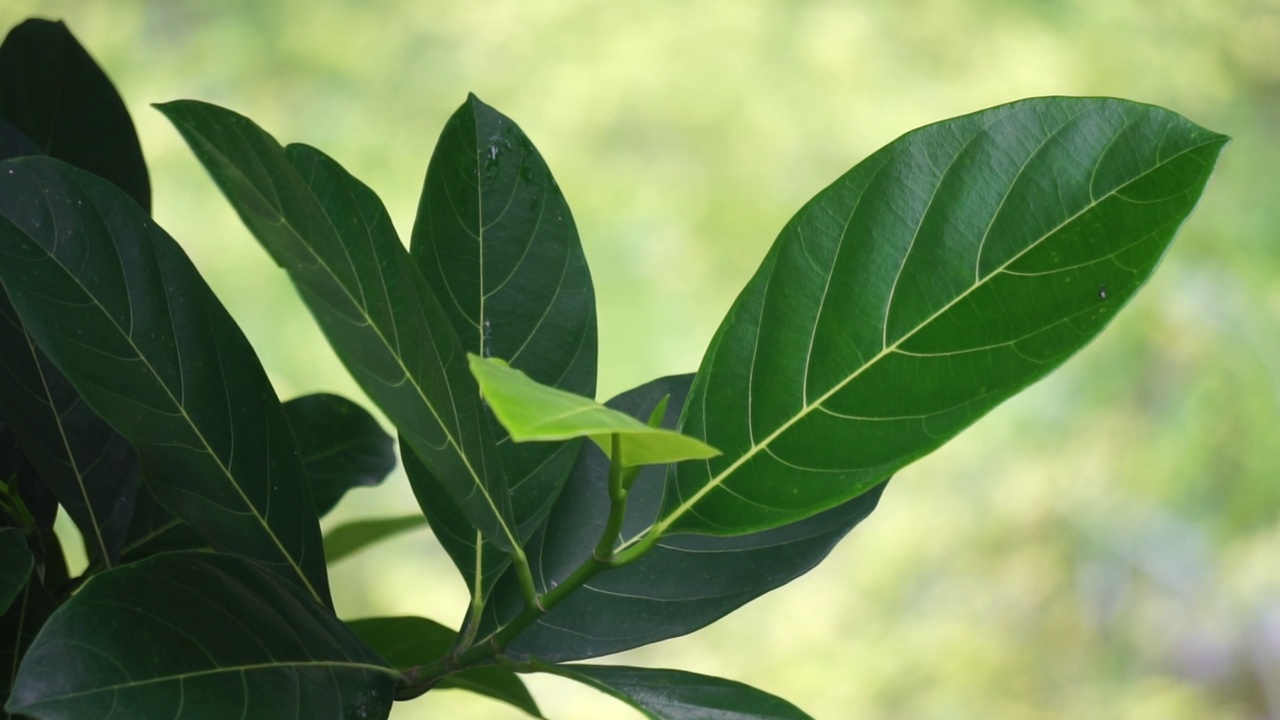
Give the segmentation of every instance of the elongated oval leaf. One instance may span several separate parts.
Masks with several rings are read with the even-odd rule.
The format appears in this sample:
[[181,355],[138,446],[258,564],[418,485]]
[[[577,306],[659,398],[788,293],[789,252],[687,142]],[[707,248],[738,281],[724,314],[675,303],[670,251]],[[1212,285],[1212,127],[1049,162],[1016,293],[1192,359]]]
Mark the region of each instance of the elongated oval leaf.
[[616,698],[638,710],[649,720],[812,720],[809,715],[785,700],[741,683],[684,671],[618,666],[590,665],[555,665],[534,662],[532,666],[537,671],[556,675],[584,683]]
[[326,393],[317,393],[286,401],[284,408],[302,458],[317,513],[323,518],[350,488],[361,486],[373,486],[381,483],[396,466],[394,442],[367,410],[346,398]]
[[[667,536],[637,561],[597,575],[526,629],[509,645],[509,651],[558,662],[598,657],[693,632],[713,622],[755,598],[802,575],[822,561],[838,541],[875,509],[883,484],[842,505],[805,520],[758,533],[732,537],[685,534]],[[540,593],[565,580],[594,551],[608,514],[608,460],[594,448],[582,454],[545,527],[528,543],[526,551]],[[638,418],[647,416],[663,397],[671,398],[662,422],[669,427],[676,423],[694,376],[684,375],[656,379],[610,400],[608,406]],[[640,533],[652,524],[661,506],[665,467],[646,468],[630,492],[624,535]],[[504,625],[523,608],[523,599],[511,573],[498,586],[482,634]]]
[[468,372],[459,339],[398,238],[386,210],[375,194],[326,156],[312,148],[293,144],[286,151],[268,134],[244,116],[205,103],[180,101],[158,106],[182,134],[255,237],[290,276],[341,360],[446,488],[470,521],[507,552],[518,546],[512,524],[509,496],[488,422],[482,412],[476,384]]
[[32,141],[39,151],[102,177],[126,192],[142,208],[150,213],[151,196],[148,175],[134,126],[123,101],[108,78],[62,22],[30,18],[12,29],[0,47],[0,119],[8,121]]
[[537,383],[520,371],[495,358],[482,358],[472,354],[469,358],[471,368],[490,407],[516,442],[558,440],[588,436],[607,454],[611,448],[611,436],[619,435],[624,467],[673,462],[686,459],[714,457],[719,452],[699,440],[659,427],[653,427],[624,413],[613,410],[590,399]]
[[[457,632],[435,621],[418,617],[386,617],[351,620],[345,624],[401,672],[445,657],[457,637]],[[544,718],[534,699],[517,674],[506,668],[486,666],[475,668],[443,678],[432,690],[455,688],[467,690],[513,705],[536,718]]]
[[176,243],[118,189],[99,178],[46,157],[24,157],[0,163],[0,278],[26,328],[94,410],[135,446],[151,491],[169,510],[197,529],[214,548],[262,560],[327,604],[328,588],[318,523],[295,446],[282,409],[251,346]]
[[204,552],[166,553],[95,576],[50,618],[23,660],[7,710],[36,718],[73,720],[110,715],[133,718],[265,718],[297,720],[326,717],[387,718],[398,673],[326,609],[279,575],[249,560]]
[[[595,394],[597,340],[593,286],[569,207],[544,160],[523,131],[512,121],[471,94],[445,125],[433,153],[425,179],[410,246],[412,257],[429,284],[467,351],[484,356],[502,357],[540,383],[589,397]],[[582,441],[535,443],[506,443],[506,431],[495,422],[495,436],[509,489],[518,538],[525,540],[541,524],[564,483]],[[416,496],[473,593],[488,594],[490,579],[507,565],[503,556],[485,547],[485,540],[456,521],[459,512],[430,470],[406,460],[406,469]]]
[[915,130],[874,154],[808,203],[787,226],[715,335],[694,384],[681,429],[725,451],[719,458],[681,463],[673,473],[659,529],[734,534],[785,524],[842,503],[876,485],[900,467],[937,447],[1011,395],[1052,370],[1099,333],[1146,280],[1203,190],[1226,139],[1163,109],[1118,100],[1047,98],[1016,103]]

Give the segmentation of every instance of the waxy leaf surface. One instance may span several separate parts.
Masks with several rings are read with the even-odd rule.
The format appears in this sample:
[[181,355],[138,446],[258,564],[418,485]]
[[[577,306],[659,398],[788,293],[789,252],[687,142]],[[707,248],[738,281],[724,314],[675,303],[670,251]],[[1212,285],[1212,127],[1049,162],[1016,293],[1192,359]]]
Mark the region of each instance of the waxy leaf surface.
[[176,126],[256,238],[291,277],[336,352],[363,389],[397,427],[401,435],[441,482],[468,520],[505,551],[517,547],[509,497],[493,438],[459,339],[396,234],[387,211],[375,194],[329,158],[311,147],[294,144],[285,149],[249,119],[219,107],[193,101],[178,101],[158,107]]
[[350,488],[373,485],[381,483],[396,466],[394,442],[367,410],[346,398],[326,393],[315,393],[284,402],[284,410],[294,434],[311,490],[317,513],[323,518]]
[[812,720],[809,715],[785,700],[742,683],[683,671],[619,666],[591,665],[553,665],[534,662],[534,669],[581,682],[612,696],[633,707],[650,720]]
[[7,710],[43,720],[92,720],[96,718],[268,718],[286,720],[387,718],[398,673],[320,604],[275,573],[246,559],[198,551],[163,554],[97,575],[51,616],[22,663]]
[[8,611],[15,598],[20,595],[30,576],[34,565],[34,559],[28,547],[22,530],[14,527],[0,528],[0,616]]
[[150,212],[151,195],[148,175],[135,129],[124,103],[111,82],[63,23],[31,18],[13,28],[0,46],[0,118],[22,132],[40,152],[100,176],[125,191],[144,211]]
[[[598,657],[693,632],[713,622],[755,598],[798,577],[820,563],[839,540],[874,510],[884,485],[808,519],[774,529],[741,536],[673,535],[661,539],[648,553],[632,563],[597,575],[530,626],[511,643],[509,650],[556,662]],[[563,581],[592,554],[608,516],[608,460],[598,449],[584,450],[546,525],[525,548],[540,593]],[[670,428],[677,422],[693,375],[659,378],[610,400],[608,406],[638,418],[647,418],[660,399],[670,396],[663,423]],[[628,515],[621,535],[631,538],[647,529],[656,517],[662,503],[662,481],[668,465],[644,469],[628,496]],[[487,633],[509,621],[522,607],[522,596],[512,573],[500,582],[482,632]]]
[[1015,103],[915,130],[875,153],[805,205],[786,227],[719,329],[700,366],[680,429],[724,451],[721,457],[681,463],[672,475],[658,529],[734,535],[793,522],[854,498],[950,438],[1010,396],[1049,372],[1098,334],[1146,280],[1200,196],[1226,139],[1164,109],[1117,100],[1044,98]]
[[135,447],[148,488],[168,510],[191,525],[216,549],[261,560],[326,604],[329,596],[319,527],[293,439],[279,401],[249,343],[176,243],[117,188],[93,175],[46,157],[26,157],[0,162],[0,278],[25,327],[89,405]]
[[[353,619],[345,624],[398,670],[403,671],[438,660],[450,651],[457,636],[457,632],[437,622],[422,617],[401,617]],[[468,690],[512,705],[537,718],[544,718],[535,701],[517,674],[510,670],[494,666],[483,666],[445,677],[434,686],[433,690],[454,688]]]
[[623,466],[631,466],[666,463],[693,458],[709,458],[719,453],[699,440],[663,428],[655,427],[584,397],[539,384],[520,371],[495,358],[488,359],[469,355],[471,369],[489,406],[516,442],[561,440],[578,437],[590,437],[603,452],[610,453],[612,435],[620,435]]

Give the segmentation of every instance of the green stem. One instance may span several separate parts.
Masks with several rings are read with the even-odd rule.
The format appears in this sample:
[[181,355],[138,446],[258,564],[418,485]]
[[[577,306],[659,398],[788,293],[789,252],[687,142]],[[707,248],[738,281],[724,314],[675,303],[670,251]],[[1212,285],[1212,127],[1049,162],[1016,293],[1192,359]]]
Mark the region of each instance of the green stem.
[[536,592],[530,568],[522,552],[514,561],[525,599],[525,606],[511,622],[489,636],[433,663],[413,668],[403,675],[395,697],[402,700],[418,696],[430,689],[443,677],[474,665],[497,661],[507,646],[530,625],[602,571],[634,561],[657,542],[656,535],[651,539],[647,536],[621,554],[615,555],[614,549],[625,519],[628,488],[639,468],[624,468],[620,436],[614,433],[611,438],[611,458],[608,483],[610,503],[609,515],[599,540],[591,555],[564,580],[540,595]]

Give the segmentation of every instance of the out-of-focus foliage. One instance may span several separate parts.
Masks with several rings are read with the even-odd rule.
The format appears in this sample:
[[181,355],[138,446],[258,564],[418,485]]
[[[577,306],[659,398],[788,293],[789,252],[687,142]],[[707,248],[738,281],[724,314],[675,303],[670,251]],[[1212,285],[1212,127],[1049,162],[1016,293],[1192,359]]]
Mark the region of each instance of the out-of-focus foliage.
[[[285,279],[251,240],[173,131],[145,104],[189,96],[248,111],[278,134],[323,147],[382,194],[399,228],[407,231],[436,131],[469,90],[520,118],[546,156],[574,210],[599,295],[602,398],[650,377],[693,370],[712,331],[791,211],[845,169],[908,128],[1023,96],[1049,94],[1117,95],[1164,105],[1236,138],[1205,198],[1149,287],[1099,343],[931,458],[903,472],[874,515],[815,573],[697,635],[628,655],[627,664],[666,663],[747,682],[792,699],[820,718],[1255,718],[1280,716],[1280,458],[1273,448],[1280,408],[1280,2],[1233,0],[1002,2],[556,2],[178,2],[8,0],[0,10],[0,27],[32,14],[67,19],[131,104],[152,173],[156,217],[186,248],[249,335],[283,398],[318,389],[357,394]],[[444,553],[415,532],[381,548],[374,563],[338,566],[334,588],[362,588],[361,572],[393,577],[399,600],[347,589],[334,598],[342,615],[446,614],[465,601]],[[622,717],[612,703],[544,679],[533,683],[545,713],[559,718]],[[394,717],[518,718],[518,711],[446,693],[398,708]],[[404,482],[394,489],[352,494],[334,520],[413,506]]]

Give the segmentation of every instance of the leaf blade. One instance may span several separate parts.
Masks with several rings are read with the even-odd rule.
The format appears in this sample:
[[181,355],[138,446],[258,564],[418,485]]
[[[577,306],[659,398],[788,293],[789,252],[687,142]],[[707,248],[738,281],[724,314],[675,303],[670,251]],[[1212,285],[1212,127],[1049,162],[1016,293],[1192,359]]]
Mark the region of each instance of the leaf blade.
[[346,717],[388,717],[397,673],[325,608],[295,586],[250,560],[203,552],[165,553],[95,576],[50,618],[20,667],[8,710],[43,719],[86,717],[106,706],[125,717],[180,716],[183,708],[212,718],[241,716],[293,718],[332,716],[336,707]]
[[368,411],[348,399],[328,393],[315,393],[286,401],[283,406],[300,453],[318,515],[322,517],[332,509],[349,489],[379,485],[396,467],[395,443]]
[[214,547],[272,564],[323,603],[330,602],[318,524],[283,411],[251,346],[176,243],[109,182],[47,157],[24,157],[3,162],[0,183],[0,277],[25,326],[94,410],[135,446],[151,491],[172,512],[196,528]]
[[1226,139],[1159,108],[1112,100],[1043,98],[1013,104],[914,130],[864,161],[806,205],[788,225],[718,331],[699,372],[681,429],[725,450],[723,458],[680,464],[672,478],[660,528],[729,535],[784,524],[852,498],[952,436],[1004,399],[1042,376],[1097,334],[1146,279],[1197,199]]
[[173,122],[253,234],[288,273],[347,369],[439,478],[471,522],[503,550],[515,551],[509,495],[488,427],[456,337],[437,302],[396,236],[387,212],[374,193],[317,150],[295,144],[284,150],[272,137],[247,118],[218,107],[193,101],[179,101],[156,106]]
[[537,671],[555,675],[587,684],[628,704],[651,720],[801,720],[813,720],[810,716],[783,699],[742,683],[684,671],[620,666],[592,665],[558,665],[536,662],[531,665]]

